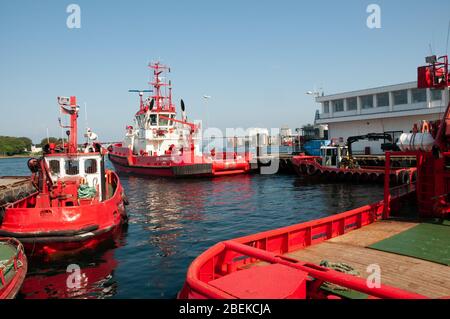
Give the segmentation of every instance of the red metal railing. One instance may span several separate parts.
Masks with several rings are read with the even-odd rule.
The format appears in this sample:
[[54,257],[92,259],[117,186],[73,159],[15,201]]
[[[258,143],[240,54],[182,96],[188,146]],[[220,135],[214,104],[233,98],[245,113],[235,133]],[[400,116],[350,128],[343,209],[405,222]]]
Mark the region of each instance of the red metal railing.
[[[255,262],[262,261],[281,264],[307,272],[310,276],[320,281],[326,281],[380,298],[405,298],[409,299],[426,297],[410,292],[384,285],[377,289],[369,288],[364,279],[341,273],[309,263],[283,256],[285,254],[344,234],[372,223],[381,218],[385,207],[384,201],[380,202],[336,215],[317,220],[295,225],[219,243],[202,254],[192,263],[188,271],[186,285],[179,297],[202,298],[234,298],[225,292],[208,285],[208,282],[229,274]],[[400,192],[389,199],[394,202],[404,192]]]
[[14,238],[4,238],[0,237],[0,242],[6,242],[7,244],[11,244],[15,246],[17,250],[16,249],[16,254],[9,259],[0,266],[0,280],[2,284],[3,287],[6,287],[5,270],[9,268],[9,266],[13,265],[15,271],[17,271],[20,266],[19,264],[19,260],[23,257],[24,251],[23,245],[16,239]]

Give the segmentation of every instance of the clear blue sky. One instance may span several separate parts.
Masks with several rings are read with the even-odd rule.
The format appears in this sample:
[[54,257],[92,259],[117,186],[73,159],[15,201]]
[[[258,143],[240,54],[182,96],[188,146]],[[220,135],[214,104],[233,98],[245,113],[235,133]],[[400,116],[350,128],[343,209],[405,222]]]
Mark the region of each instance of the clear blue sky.
[[[347,0],[343,1],[231,1],[102,1],[98,0],[46,1],[2,1],[0,8],[0,135],[27,136],[38,142],[45,134],[48,126],[52,135],[59,135],[56,95],[77,95],[80,105],[87,101],[89,125],[105,140],[121,140],[126,124],[130,124],[137,107],[137,98],[126,91],[132,88],[145,88],[149,78],[148,61],[158,58],[171,66],[175,97],[185,99],[190,119],[209,119],[210,125],[218,127],[279,127],[286,124],[294,128],[313,121],[316,104],[304,92],[322,86],[326,94],[416,80],[416,66],[422,63],[431,43],[436,53],[444,53],[450,12],[450,0],[406,1]],[[366,8],[371,2],[381,6],[382,29],[368,29]],[[71,2],[81,6],[81,29],[68,29],[66,8]],[[204,94],[213,96],[206,109],[202,98]]]

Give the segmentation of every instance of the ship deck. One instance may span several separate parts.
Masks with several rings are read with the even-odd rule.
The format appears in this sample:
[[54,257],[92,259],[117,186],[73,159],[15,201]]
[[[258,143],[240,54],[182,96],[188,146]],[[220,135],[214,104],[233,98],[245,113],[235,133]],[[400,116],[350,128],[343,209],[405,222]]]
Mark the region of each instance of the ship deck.
[[420,259],[368,248],[367,247],[380,241],[408,230],[418,225],[417,223],[389,220],[391,221],[379,221],[372,224],[346,234],[300,250],[286,254],[286,256],[303,261],[319,264],[323,260],[338,263],[345,263],[351,266],[360,273],[360,276],[366,278],[371,274],[366,271],[368,266],[374,264],[379,265],[381,270],[381,283],[403,289],[433,298],[438,298],[450,296],[450,267],[445,265]]

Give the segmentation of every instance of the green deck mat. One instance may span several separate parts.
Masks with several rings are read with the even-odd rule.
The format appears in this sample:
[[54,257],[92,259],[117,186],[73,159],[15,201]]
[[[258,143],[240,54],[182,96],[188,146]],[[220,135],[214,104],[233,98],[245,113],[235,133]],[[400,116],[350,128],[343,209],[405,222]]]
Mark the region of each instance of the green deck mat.
[[388,238],[369,246],[368,247],[373,249],[421,259],[445,265],[450,266],[450,223],[447,221],[437,223],[423,223],[403,232]]

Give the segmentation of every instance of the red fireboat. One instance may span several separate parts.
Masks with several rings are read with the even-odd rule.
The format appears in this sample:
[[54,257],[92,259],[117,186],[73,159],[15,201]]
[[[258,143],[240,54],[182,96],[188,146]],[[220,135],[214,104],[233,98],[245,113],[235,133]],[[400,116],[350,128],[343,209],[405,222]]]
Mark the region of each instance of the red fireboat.
[[[129,90],[140,94],[140,106],[138,111],[135,115],[136,128],[127,125],[124,142],[111,145],[108,149],[109,153],[109,158],[119,173],[153,176],[169,176],[173,177],[200,176],[218,176],[248,173],[250,169],[251,153],[217,152],[213,150],[208,154],[203,154],[201,148],[201,132],[200,125],[188,122],[185,110],[185,104],[181,99],[182,120],[176,119],[176,108],[172,101],[172,90],[171,81],[167,82],[165,73],[170,71],[169,67],[156,62],[149,65],[153,72],[152,90]],[[143,96],[144,92],[154,92],[154,94],[144,100]]]
[[62,126],[67,129],[68,141],[61,146],[49,144],[44,147],[44,155],[38,159],[33,158],[28,161],[28,166],[32,173],[31,180],[38,191],[7,206],[0,222],[0,236],[15,237],[23,243],[27,252],[33,255],[47,255],[56,253],[69,252],[87,248],[94,248],[102,240],[110,237],[128,219],[125,210],[126,197],[118,176],[113,171],[105,169],[105,152],[98,143],[87,143],[84,150],[79,150],[77,142],[77,119],[79,110],[75,96],[69,98],[57,97],[62,113],[70,115],[70,126]]

